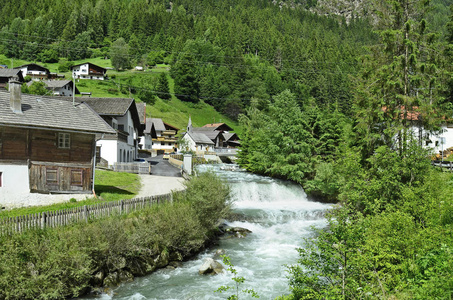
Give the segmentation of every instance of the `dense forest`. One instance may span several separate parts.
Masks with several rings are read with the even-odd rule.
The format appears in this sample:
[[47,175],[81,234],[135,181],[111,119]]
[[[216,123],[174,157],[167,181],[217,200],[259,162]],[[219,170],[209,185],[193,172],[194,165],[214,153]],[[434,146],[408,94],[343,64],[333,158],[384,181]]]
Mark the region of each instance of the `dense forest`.
[[239,163],[249,171],[299,182],[313,198],[339,204],[328,215],[328,227],[316,232],[316,238],[307,240],[297,265],[289,267],[291,295],[281,297],[287,299],[449,299],[453,296],[453,176],[432,167],[430,159],[435,154],[425,147],[428,136],[414,134],[413,127],[417,126],[429,134],[439,133],[443,125],[451,120],[453,105],[452,61],[453,57],[453,14],[448,7],[453,1],[428,0],[330,1],[206,0],[155,1],[151,0],[63,0],[17,1],[12,6],[7,0],[0,0],[3,17],[0,21],[0,52],[8,57],[44,62],[58,62],[63,68],[75,60],[92,57],[106,57],[119,70],[141,65],[169,64],[174,82],[174,95],[184,101],[194,102],[203,101],[231,117],[239,119],[244,128]]
[[357,73],[357,58],[363,51],[363,45],[374,44],[375,37],[366,21],[358,18],[346,22],[319,16],[302,9],[275,5],[270,1],[177,1],[170,3],[166,1],[130,0],[71,1],[49,0],[26,5],[28,1],[20,1],[11,6],[2,2],[2,19],[0,23],[1,52],[9,57],[42,62],[60,62],[63,70],[68,61],[101,56],[111,58],[117,68],[127,68],[134,65],[152,65],[165,62],[171,64],[171,75],[175,81],[175,95],[184,100],[194,102],[202,100],[235,119],[248,107],[252,99],[258,99],[264,106],[276,95],[289,88],[296,96],[298,103],[303,103],[312,98],[323,107],[340,110],[346,114],[351,114],[351,84],[349,75]]

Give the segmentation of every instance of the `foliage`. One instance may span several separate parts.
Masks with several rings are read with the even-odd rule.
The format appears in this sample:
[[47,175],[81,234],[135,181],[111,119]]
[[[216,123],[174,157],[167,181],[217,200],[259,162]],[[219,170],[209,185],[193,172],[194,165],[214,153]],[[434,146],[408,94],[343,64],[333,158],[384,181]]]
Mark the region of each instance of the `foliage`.
[[131,65],[129,54],[129,46],[124,39],[125,38],[119,38],[113,43],[111,49],[110,53],[110,57],[112,62],[112,64],[117,71],[122,70],[129,69]]
[[230,209],[231,203],[229,197],[229,187],[218,177],[214,174],[209,172],[204,172],[188,181],[183,182],[187,191],[181,196],[188,200],[196,211],[200,223],[207,228],[212,228],[220,219],[225,218]]
[[48,90],[47,90],[44,83],[40,81],[33,81],[31,85],[27,85],[25,82],[21,87],[22,93],[28,94],[39,95],[49,95],[52,93]]
[[[202,186],[209,189],[211,185],[208,181],[202,178],[202,184],[197,183],[198,179],[194,177],[186,195],[178,198],[173,203],[161,204],[124,216],[115,216],[86,223],[78,223],[70,226],[40,230],[31,230],[26,233],[0,237],[0,299],[60,299],[81,296],[91,284],[90,279],[98,270],[115,271],[115,261],[124,259],[128,267],[146,259],[151,259],[163,253],[172,254],[179,259],[192,255],[202,248],[213,229],[210,225],[214,222],[203,222],[210,226],[205,228],[198,217],[204,212],[206,207],[201,211],[190,201],[192,196],[198,197],[196,203],[208,203],[212,198],[216,204],[222,201],[216,197],[224,197],[226,193],[218,193],[213,196],[202,192]],[[223,213],[210,210],[210,216],[216,216]],[[197,195],[200,191],[204,196]]]
[[235,292],[226,299],[231,300],[238,300],[240,299],[239,295],[242,293],[251,295],[251,297],[255,298],[259,298],[258,294],[252,289],[246,289],[240,290],[240,286],[245,283],[245,279],[244,277],[238,276],[238,273],[231,261],[229,257],[225,255],[220,255],[223,259],[223,263],[227,266],[228,266],[227,270],[234,276],[230,279],[234,282],[234,286],[228,286],[230,285],[220,287],[214,292],[220,292],[218,293],[226,292],[231,289]]

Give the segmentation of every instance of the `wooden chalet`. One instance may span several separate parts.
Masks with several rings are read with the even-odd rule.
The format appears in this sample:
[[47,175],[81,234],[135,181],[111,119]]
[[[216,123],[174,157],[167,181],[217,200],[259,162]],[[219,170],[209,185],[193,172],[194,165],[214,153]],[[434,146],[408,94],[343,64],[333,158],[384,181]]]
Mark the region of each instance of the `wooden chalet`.
[[27,192],[56,193],[90,193],[93,189],[93,167],[95,162],[96,134],[113,134],[117,132],[85,103],[74,103],[64,100],[60,97],[50,97],[21,94],[21,86],[19,82],[10,82],[10,92],[0,91],[0,199]]
[[22,76],[25,78],[27,76],[31,77],[32,80],[46,80],[51,78],[51,74],[49,69],[34,63],[30,63],[32,64],[27,64],[17,67],[13,69],[18,69],[22,72]]
[[72,66],[72,72],[77,79],[89,79],[100,80],[104,80],[106,79],[106,75],[107,69],[101,67],[91,63],[87,62],[85,63],[84,63]]

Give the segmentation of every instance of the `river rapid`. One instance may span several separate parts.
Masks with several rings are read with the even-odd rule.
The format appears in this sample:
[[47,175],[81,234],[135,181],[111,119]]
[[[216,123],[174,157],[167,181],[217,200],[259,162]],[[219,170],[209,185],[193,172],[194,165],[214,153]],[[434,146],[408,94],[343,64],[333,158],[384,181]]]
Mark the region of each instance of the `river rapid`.
[[[225,299],[232,294],[232,290],[224,293],[214,293],[216,289],[223,285],[233,285],[230,273],[213,276],[202,276],[197,273],[205,258],[212,257],[216,249],[224,249],[238,273],[246,279],[241,288],[254,289],[259,295],[261,299],[275,299],[275,297],[289,293],[286,265],[294,264],[298,258],[297,248],[303,246],[303,238],[311,235],[310,226],[321,227],[326,225],[322,213],[331,206],[327,204],[309,201],[301,186],[293,183],[252,174],[238,169],[231,170],[231,165],[203,165],[198,167],[197,171],[202,172],[210,170],[216,173],[227,181],[231,188],[231,192],[233,203],[233,210],[240,216],[239,221],[230,221],[226,223],[230,226],[247,228],[253,232],[246,237],[222,239],[217,247],[207,250],[191,260],[183,263],[182,267],[175,269],[162,269],[142,278],[136,278],[133,282],[124,284],[114,290],[109,294],[104,294],[95,298],[91,297],[86,299],[168,300],[173,299],[178,300]],[[243,295],[240,299],[251,299],[251,297]]]

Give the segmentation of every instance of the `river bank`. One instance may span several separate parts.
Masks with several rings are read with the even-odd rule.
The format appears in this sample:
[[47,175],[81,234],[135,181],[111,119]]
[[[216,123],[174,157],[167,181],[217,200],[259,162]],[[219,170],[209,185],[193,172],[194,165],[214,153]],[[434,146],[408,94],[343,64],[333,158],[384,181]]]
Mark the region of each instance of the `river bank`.
[[86,223],[76,223],[70,226],[40,230],[31,230],[24,233],[0,237],[0,299],[58,299],[81,296],[93,290],[103,291],[107,288],[111,288],[124,281],[132,280],[134,276],[142,276],[159,268],[167,266],[172,262],[179,262],[194,255],[206,247],[215,237],[215,225],[218,219],[223,218],[228,210],[228,189],[218,178],[211,174],[204,174],[188,182],[186,192],[175,194],[173,203],[158,205],[127,215],[115,216]]
[[111,290],[111,292],[94,298],[105,300],[123,300],[138,299],[161,300],[176,299],[217,300],[226,299],[228,294],[213,292],[219,288],[232,283],[231,279],[232,275],[227,272],[214,276],[204,276],[197,273],[205,260],[213,257],[217,249],[222,249],[237,269],[239,276],[243,276],[247,281],[240,287],[254,289],[262,299],[274,300],[278,296],[289,293],[286,266],[297,262],[298,254],[297,247],[303,247],[303,238],[311,235],[310,227],[325,227],[324,213],[331,205],[310,201],[301,186],[290,182],[244,172],[237,168],[233,171],[220,165],[197,165],[197,174],[212,171],[229,184],[233,216],[226,221],[227,226],[245,228],[251,231],[245,238],[233,238],[221,237],[216,245],[205,249],[190,259],[185,261],[177,268],[162,268],[150,274],[136,279]]

